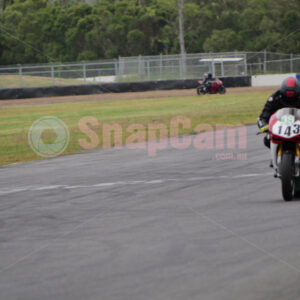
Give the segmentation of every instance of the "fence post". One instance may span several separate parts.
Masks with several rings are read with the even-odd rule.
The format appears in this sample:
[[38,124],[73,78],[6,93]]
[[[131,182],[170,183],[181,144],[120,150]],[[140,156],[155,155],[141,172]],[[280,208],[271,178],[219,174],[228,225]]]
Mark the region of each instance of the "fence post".
[[215,65],[215,60],[216,59],[212,58],[212,74],[214,78],[216,76]]
[[147,57],[147,72],[148,80],[149,82],[151,78],[150,77],[150,64],[149,57]]
[[140,80],[144,77],[143,74],[144,76],[143,72],[144,74],[143,70],[144,71],[143,63],[143,59],[141,55],[139,55],[138,58],[138,76]]
[[162,53],[160,53],[160,69],[159,67],[160,71],[160,74],[159,79],[162,80],[162,70],[163,60]]
[[85,61],[81,62],[83,63],[83,73],[84,83],[86,83],[86,65]]
[[245,53],[244,56],[244,73],[247,77],[248,74],[247,61],[247,53]]
[[116,82],[119,82],[119,78],[118,65],[118,60],[115,60],[114,66],[115,70],[115,76]]
[[180,54],[181,71],[181,79],[185,79],[186,77],[186,53],[181,53],[183,54]]
[[119,77],[123,77],[125,68],[124,61],[121,56],[119,56],[118,61],[118,75]]
[[290,73],[293,73],[293,55],[291,52],[290,57]]
[[182,55],[180,55],[179,60],[179,76],[181,80],[183,77],[183,64]]
[[224,77],[224,69],[223,56],[221,58],[221,76]]
[[52,86],[56,85],[55,84],[55,79],[54,66],[52,62],[51,64],[51,76]]
[[19,78],[20,88],[23,88],[22,73],[22,68],[21,64],[18,64],[19,74]]
[[266,74],[267,70],[266,59],[267,61],[267,52],[265,48],[264,53],[264,74]]
[[181,56],[178,57],[179,71],[179,79],[182,79],[182,61]]

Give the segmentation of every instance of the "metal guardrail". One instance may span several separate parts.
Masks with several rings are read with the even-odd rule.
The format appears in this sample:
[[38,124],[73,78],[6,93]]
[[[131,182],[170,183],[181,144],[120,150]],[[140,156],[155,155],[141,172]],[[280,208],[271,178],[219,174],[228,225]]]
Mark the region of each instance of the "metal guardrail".
[[65,63],[54,63],[34,65],[24,65],[4,66],[0,67],[0,88],[33,87],[41,86],[72,85],[88,84],[108,82],[128,82],[158,80],[201,78],[204,73],[211,72],[216,76],[223,76],[256,75],[263,74],[300,72],[300,57],[291,54],[273,53],[264,51],[262,52],[237,52],[215,53],[206,53],[179,55],[169,55],[126,57],[119,57],[119,59],[96,61]]

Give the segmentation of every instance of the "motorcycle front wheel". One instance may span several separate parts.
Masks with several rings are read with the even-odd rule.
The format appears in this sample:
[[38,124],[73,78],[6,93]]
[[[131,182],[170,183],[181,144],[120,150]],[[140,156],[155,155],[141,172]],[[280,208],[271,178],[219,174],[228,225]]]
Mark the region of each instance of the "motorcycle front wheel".
[[279,168],[281,178],[282,188],[282,195],[284,200],[286,201],[290,201],[293,199],[295,190],[295,186],[294,167],[294,159],[292,153],[288,152],[284,152],[282,155],[281,162]]
[[203,88],[199,87],[197,89],[197,94],[200,95],[204,95],[205,93],[204,94]]

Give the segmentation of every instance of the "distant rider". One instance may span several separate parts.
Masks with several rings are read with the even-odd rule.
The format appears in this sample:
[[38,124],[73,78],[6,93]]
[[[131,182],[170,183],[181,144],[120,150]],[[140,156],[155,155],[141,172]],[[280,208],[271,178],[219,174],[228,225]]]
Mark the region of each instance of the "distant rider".
[[215,78],[213,78],[212,73],[208,73],[207,76],[205,73],[204,78],[204,79],[203,83],[205,91],[210,91],[211,83],[211,82],[215,80]]
[[[289,77],[283,81],[279,90],[278,90],[269,97],[258,119],[257,124],[261,132],[266,132],[268,129],[268,123],[271,115],[281,108],[290,107],[300,108],[300,83],[295,77]],[[264,143],[266,147],[270,148],[270,138],[268,134],[264,139]]]

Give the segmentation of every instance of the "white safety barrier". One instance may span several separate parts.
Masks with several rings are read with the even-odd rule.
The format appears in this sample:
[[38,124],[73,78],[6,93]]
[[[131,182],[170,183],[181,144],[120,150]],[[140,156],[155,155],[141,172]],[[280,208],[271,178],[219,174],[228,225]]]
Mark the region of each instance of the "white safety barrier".
[[252,86],[256,87],[259,86],[277,86],[281,84],[283,80],[287,78],[288,77],[296,77],[296,73],[288,73],[286,74],[282,74],[266,75],[262,75],[252,76]]

